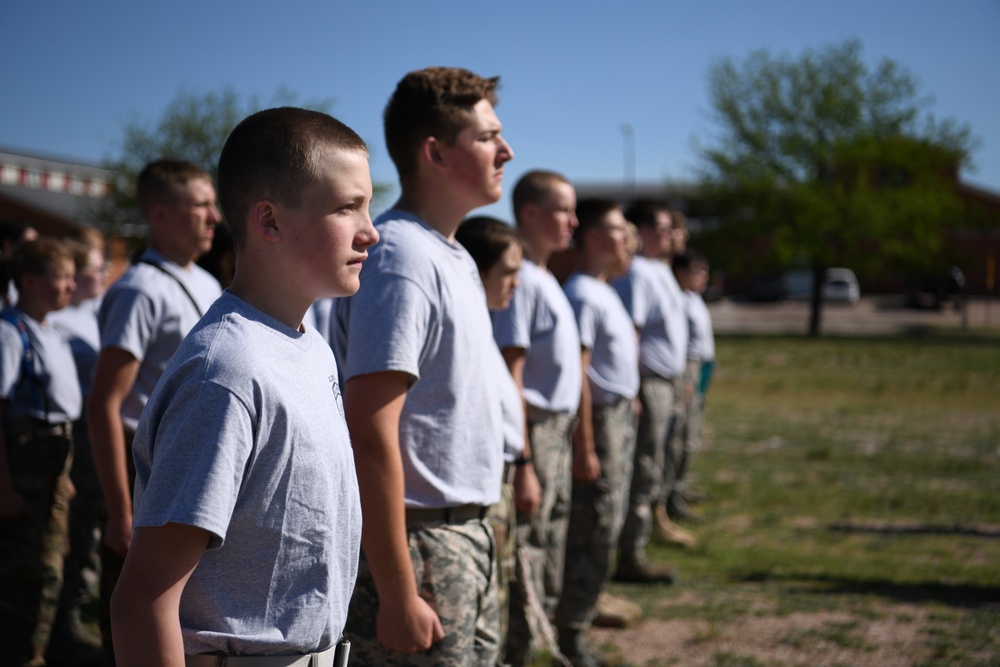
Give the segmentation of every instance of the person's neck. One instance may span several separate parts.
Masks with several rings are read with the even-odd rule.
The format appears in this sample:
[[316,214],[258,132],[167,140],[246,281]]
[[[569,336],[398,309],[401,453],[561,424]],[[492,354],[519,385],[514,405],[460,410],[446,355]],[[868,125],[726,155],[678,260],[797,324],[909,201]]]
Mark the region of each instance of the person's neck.
[[439,233],[450,241],[454,239],[456,230],[471,209],[457,202],[446,192],[435,193],[429,190],[413,188],[408,191],[404,188],[403,192],[393,208],[411,213],[421,219],[425,224]]
[[293,329],[301,330],[303,318],[314,300],[306,296],[297,294],[294,286],[289,286],[280,280],[274,280],[279,272],[263,270],[263,267],[246,266],[242,271],[238,264],[235,275],[227,290],[256,309]]
[[552,251],[547,249],[540,244],[529,239],[523,239],[523,247],[524,257],[528,259],[542,269],[547,269],[547,263],[552,255]]
[[19,301],[16,307],[33,320],[41,324],[45,324],[45,318],[49,311],[39,307],[30,302]]
[[196,258],[184,251],[178,249],[172,248],[161,240],[151,239],[149,243],[149,247],[168,260],[185,269],[189,268]]
[[594,278],[601,282],[607,282],[609,277],[609,270],[606,262],[597,258],[588,257],[583,253],[577,263],[577,271]]

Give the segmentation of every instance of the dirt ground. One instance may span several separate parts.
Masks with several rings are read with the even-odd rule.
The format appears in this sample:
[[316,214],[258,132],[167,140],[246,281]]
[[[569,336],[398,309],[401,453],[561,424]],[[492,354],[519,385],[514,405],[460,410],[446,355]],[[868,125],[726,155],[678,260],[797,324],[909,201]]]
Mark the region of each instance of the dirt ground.
[[687,667],[840,666],[869,667],[906,667],[934,660],[933,649],[923,637],[933,624],[928,608],[907,604],[886,604],[869,617],[861,618],[846,612],[793,613],[785,616],[749,614],[738,623],[716,625],[695,619],[688,621],[678,620],[646,619],[627,629],[593,629],[591,636],[594,645],[611,664],[656,667],[675,665]]

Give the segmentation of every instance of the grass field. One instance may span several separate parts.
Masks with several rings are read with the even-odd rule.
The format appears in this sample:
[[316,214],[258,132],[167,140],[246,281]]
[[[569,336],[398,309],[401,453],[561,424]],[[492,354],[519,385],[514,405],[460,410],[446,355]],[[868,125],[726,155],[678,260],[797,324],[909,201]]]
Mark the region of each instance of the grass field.
[[718,370],[709,394],[705,446],[692,463],[694,481],[710,498],[699,509],[705,521],[693,527],[699,546],[685,551],[656,546],[650,556],[679,566],[682,580],[672,587],[612,585],[611,591],[642,603],[647,618],[634,629],[594,632],[605,658],[645,665],[1000,665],[1000,340],[947,338],[895,339],[719,338]]

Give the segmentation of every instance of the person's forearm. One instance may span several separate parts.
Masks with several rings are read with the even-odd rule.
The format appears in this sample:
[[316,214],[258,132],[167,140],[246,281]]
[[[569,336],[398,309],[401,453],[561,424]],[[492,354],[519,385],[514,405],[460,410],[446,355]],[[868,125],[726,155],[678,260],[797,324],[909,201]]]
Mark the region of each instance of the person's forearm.
[[183,641],[180,626],[177,606],[157,598],[148,599],[136,594],[134,587],[125,592],[119,586],[114,597],[112,609],[112,633],[117,667],[184,667],[185,662]]
[[92,395],[88,404],[87,417],[93,457],[104,497],[109,517],[131,520],[132,509],[131,488],[129,481],[126,446],[123,425],[120,414],[120,404],[100,396]]

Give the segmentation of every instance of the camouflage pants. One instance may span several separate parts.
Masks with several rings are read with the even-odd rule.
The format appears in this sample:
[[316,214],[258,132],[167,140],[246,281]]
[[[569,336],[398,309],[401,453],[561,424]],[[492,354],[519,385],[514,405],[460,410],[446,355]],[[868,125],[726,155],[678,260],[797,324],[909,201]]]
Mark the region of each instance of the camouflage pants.
[[680,495],[683,491],[689,456],[688,444],[684,437],[687,429],[687,422],[694,395],[695,362],[689,361],[683,376],[674,381],[674,403],[671,421],[664,443],[664,475],[660,498],[664,503],[674,494]]
[[598,598],[608,575],[623,519],[623,489],[629,481],[627,475],[631,467],[624,458],[632,452],[631,442],[634,436],[632,400],[622,399],[615,404],[604,406],[594,405],[592,415],[595,448],[601,467],[600,476],[592,484],[573,480],[572,505],[566,544],[565,573],[561,599],[556,611],[556,624],[559,629],[585,630],[590,625]]
[[0,520],[0,648],[0,666],[44,665],[44,655],[48,644],[61,590],[63,562],[67,544],[69,492],[69,470],[72,458],[71,439],[59,436],[32,437],[21,431],[5,427],[4,432],[8,466],[15,491],[22,497],[29,509],[29,514]]
[[511,578],[516,575],[515,561],[516,557],[516,516],[513,485],[507,482],[505,474],[505,480],[501,488],[501,500],[491,507],[487,517],[493,530],[496,548],[497,596],[499,618],[500,654],[504,652],[508,632],[509,610],[509,590]]
[[697,360],[689,360],[688,365],[688,371],[687,376],[690,380],[693,388],[692,394],[685,407],[684,419],[679,433],[673,440],[672,452],[674,459],[673,463],[675,472],[672,493],[681,494],[688,489],[688,481],[687,476],[692,456],[701,447],[701,440],[705,395],[699,388],[701,373],[702,362]]
[[[547,613],[554,613],[562,588],[566,533],[568,527],[571,499],[571,434],[576,415],[535,412],[529,405],[528,414],[528,434],[532,452],[533,466],[541,487],[541,501],[537,514],[528,518],[519,518],[517,529],[517,546],[530,562],[535,593]],[[517,586],[509,588],[510,617],[508,631],[506,661],[516,667],[530,663],[532,638],[529,621],[528,601]]]
[[367,561],[362,553],[355,589],[351,600],[344,634],[352,643],[350,661],[352,666],[485,667],[493,667],[497,662],[500,645],[493,537],[489,522],[474,520],[459,524],[428,522],[408,524],[409,549],[420,594],[437,613],[446,636],[425,652],[408,654],[388,650],[378,641],[376,623],[379,599]]
[[644,562],[652,528],[652,515],[651,506],[660,498],[665,466],[665,449],[672,416],[674,412],[675,381],[656,376],[644,376],[641,380],[639,397],[642,409],[637,428],[628,503],[619,540],[619,560],[636,564]]

